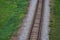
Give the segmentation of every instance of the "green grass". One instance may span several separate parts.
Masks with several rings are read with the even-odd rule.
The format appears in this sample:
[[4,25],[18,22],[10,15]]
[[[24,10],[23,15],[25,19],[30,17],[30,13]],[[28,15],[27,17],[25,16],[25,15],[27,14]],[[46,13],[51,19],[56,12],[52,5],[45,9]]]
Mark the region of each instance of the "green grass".
[[21,25],[23,19],[26,13],[26,10],[28,3],[29,0],[0,0],[0,40],[9,40],[13,32],[17,30],[18,29],[18,25]]
[[50,40],[60,40],[60,0],[52,0],[54,5],[51,6],[51,26],[50,24],[51,29],[50,36]]

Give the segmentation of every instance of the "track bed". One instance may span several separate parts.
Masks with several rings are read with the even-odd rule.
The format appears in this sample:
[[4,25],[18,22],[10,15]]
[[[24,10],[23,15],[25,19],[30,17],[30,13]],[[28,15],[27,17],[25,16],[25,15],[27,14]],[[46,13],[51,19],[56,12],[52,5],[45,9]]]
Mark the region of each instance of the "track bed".
[[41,27],[43,18],[43,12],[44,0],[38,0],[37,5],[37,6],[34,18],[31,30],[30,29],[30,34],[28,40],[40,40],[41,32],[42,25]]

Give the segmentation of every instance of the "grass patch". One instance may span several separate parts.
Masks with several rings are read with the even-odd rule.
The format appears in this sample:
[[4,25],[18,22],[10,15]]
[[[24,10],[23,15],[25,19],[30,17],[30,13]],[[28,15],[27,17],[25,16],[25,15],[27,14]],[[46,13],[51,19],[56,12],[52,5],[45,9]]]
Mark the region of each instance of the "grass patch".
[[14,31],[15,31],[19,28],[16,26],[20,25],[26,13],[26,10],[28,3],[29,0],[0,0],[0,40],[9,40],[9,39]]
[[50,36],[50,40],[60,40],[60,0],[50,0],[54,2],[53,3],[51,6],[51,24],[50,25],[51,29]]

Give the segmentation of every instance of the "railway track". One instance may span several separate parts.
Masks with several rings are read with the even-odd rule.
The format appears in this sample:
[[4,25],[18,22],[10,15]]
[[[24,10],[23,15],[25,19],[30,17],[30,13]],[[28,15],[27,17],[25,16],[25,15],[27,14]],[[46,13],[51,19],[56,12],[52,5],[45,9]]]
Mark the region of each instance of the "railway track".
[[[50,14],[49,11],[51,11],[49,10],[49,0],[32,0],[30,1],[30,4],[28,9],[28,12],[27,12],[28,13],[24,22],[23,22],[22,28],[21,28],[22,30],[19,30],[17,34],[18,36],[14,36],[14,37],[12,37],[12,40],[49,40],[49,38],[48,37],[50,37],[48,36],[49,32],[48,32],[48,26],[49,26],[49,17],[50,17]],[[21,32],[20,31],[21,31]],[[20,32],[20,33],[19,32]],[[16,35],[16,34],[15,34]]]
[[[32,0],[30,1],[30,4],[28,9],[28,12],[27,12],[28,13],[27,16],[24,22],[23,22],[23,25],[22,25],[22,31],[20,30],[19,30],[17,35],[18,35],[17,38],[16,37],[13,37],[13,39],[12,40],[14,39],[14,40],[49,40],[48,36],[45,35],[48,35],[49,18],[50,14],[49,11],[51,10],[49,9],[49,0]],[[21,31],[20,33],[19,31]],[[46,36],[46,37],[45,36]]]
[[31,28],[30,33],[28,40],[41,40],[41,30],[42,26],[43,14],[43,10],[44,4],[44,0],[38,0],[37,3],[37,5],[34,18],[33,23]]

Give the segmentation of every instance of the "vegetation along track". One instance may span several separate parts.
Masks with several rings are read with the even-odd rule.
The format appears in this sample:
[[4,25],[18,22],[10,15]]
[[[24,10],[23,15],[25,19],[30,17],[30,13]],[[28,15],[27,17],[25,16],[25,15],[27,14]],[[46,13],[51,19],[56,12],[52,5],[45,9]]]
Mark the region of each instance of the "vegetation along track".
[[42,22],[43,18],[42,20],[43,14],[43,12],[44,0],[38,0],[36,9],[34,18],[31,30],[30,29],[30,34],[28,40],[40,40],[41,32],[41,30],[42,26],[41,28]]

